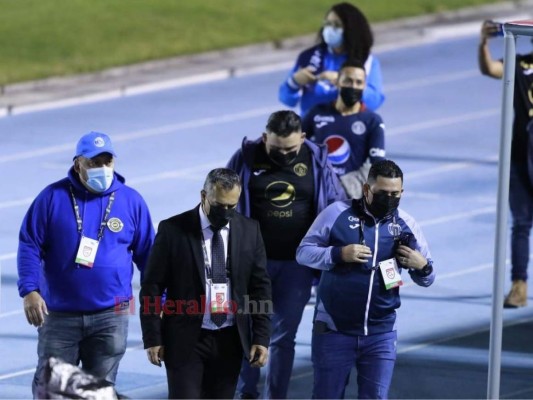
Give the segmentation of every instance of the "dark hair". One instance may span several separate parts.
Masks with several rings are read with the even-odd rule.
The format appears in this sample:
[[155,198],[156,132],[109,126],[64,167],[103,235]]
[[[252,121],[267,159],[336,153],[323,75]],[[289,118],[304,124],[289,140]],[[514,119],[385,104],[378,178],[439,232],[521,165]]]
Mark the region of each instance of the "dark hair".
[[367,182],[371,183],[376,181],[379,176],[387,178],[401,178],[403,183],[403,173],[399,166],[391,160],[384,159],[373,163],[370,169],[368,174],[368,178]]
[[203,189],[207,194],[208,196],[213,195],[214,187],[217,186],[226,191],[233,189],[236,185],[240,187],[241,186],[240,177],[234,170],[226,168],[216,168],[209,172],[204,183]]
[[357,59],[353,58],[349,58],[341,65],[340,70],[341,70],[348,67],[351,67],[365,70],[364,65],[364,63]]
[[[364,14],[356,7],[350,3],[346,2],[334,4],[329,10],[326,15],[333,11],[343,23],[343,46],[348,58],[353,58],[361,60],[364,64],[370,53],[374,40],[370,25]],[[318,33],[320,43],[325,43],[322,34],[323,26]]]
[[295,112],[288,110],[283,110],[272,113],[270,116],[267,123],[266,128],[267,133],[272,133],[277,135],[281,137],[287,137],[295,132],[301,132],[302,127],[301,124],[301,119]]

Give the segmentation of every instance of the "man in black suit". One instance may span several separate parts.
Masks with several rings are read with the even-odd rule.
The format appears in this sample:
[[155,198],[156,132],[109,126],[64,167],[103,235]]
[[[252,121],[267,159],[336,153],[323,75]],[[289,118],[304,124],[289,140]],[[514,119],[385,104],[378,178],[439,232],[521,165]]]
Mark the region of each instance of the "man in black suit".
[[[258,223],[235,212],[241,191],[240,177],[230,169],[220,168],[211,171],[207,176],[201,195],[201,204],[193,209],[161,222],[145,272],[140,294],[140,314],[144,345],[151,363],[161,366],[161,360],[165,363],[170,398],[233,398],[244,351],[253,367],[263,367],[267,360],[270,335],[271,293],[270,281],[266,272],[266,255]],[[166,300],[161,300],[166,290]]]

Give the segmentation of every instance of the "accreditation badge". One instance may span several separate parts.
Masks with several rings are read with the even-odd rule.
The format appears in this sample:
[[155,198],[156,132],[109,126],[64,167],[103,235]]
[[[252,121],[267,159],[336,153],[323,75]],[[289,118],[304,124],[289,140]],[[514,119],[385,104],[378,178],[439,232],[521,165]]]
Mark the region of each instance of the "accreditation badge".
[[385,284],[385,288],[388,290],[403,285],[398,267],[395,258],[391,258],[383,261],[379,263],[379,267]]
[[227,309],[228,303],[227,305],[228,295],[228,283],[214,283],[210,282],[210,293],[211,297],[210,311],[212,314],[221,313],[227,313]]
[[86,266],[92,268],[93,266],[96,255],[98,249],[99,241],[83,236],[82,235],[75,261],[78,264]]

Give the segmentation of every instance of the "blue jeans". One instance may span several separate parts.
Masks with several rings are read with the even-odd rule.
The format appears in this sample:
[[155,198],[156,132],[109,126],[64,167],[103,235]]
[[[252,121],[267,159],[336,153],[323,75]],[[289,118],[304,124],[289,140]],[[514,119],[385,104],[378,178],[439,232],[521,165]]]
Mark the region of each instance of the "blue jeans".
[[527,280],[528,276],[527,272],[529,257],[529,239],[533,221],[533,189],[529,177],[527,169],[511,164],[509,200],[512,217],[511,252],[512,265],[511,276],[512,280]]
[[123,312],[114,308],[92,313],[79,313],[49,312],[42,327],[38,328],[38,362],[32,388],[34,394],[42,372],[49,357],[57,357],[70,364],[77,365],[81,362],[83,370],[95,376],[114,384],[120,362],[126,350],[129,316],[126,302]]
[[[264,398],[271,399],[281,399],[286,398],[294,360],[295,350],[295,339],[297,331],[305,306],[309,300],[313,274],[313,269],[300,265],[295,261],[268,260],[267,268],[272,284],[272,297],[274,312],[272,319],[272,334],[269,349],[269,357],[266,372]],[[238,392],[247,394],[257,398],[259,394],[257,387],[260,375],[260,369],[250,367],[249,362],[244,358],[237,388]]]
[[396,344],[397,336],[395,331],[367,336],[350,336],[326,329],[316,330],[317,324],[324,324],[316,321],[312,339],[312,358],[314,373],[313,398],[318,399],[343,399],[352,367],[355,365],[357,370],[358,399],[387,399],[396,357]]

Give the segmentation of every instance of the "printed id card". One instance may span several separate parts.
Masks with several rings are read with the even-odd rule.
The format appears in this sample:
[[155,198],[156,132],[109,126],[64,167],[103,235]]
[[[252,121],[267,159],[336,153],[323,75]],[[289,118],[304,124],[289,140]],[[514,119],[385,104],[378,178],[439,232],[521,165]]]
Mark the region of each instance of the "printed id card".
[[228,285],[227,283],[214,283],[210,282],[210,292],[211,298],[210,311],[212,314],[221,313],[227,313]]
[[83,236],[82,236],[76,257],[75,262],[82,265],[92,268],[94,263],[99,243],[99,241]]
[[402,286],[403,284],[399,270],[395,258],[391,258],[383,261],[379,263],[379,268],[383,277],[386,289],[388,290],[397,287]]

